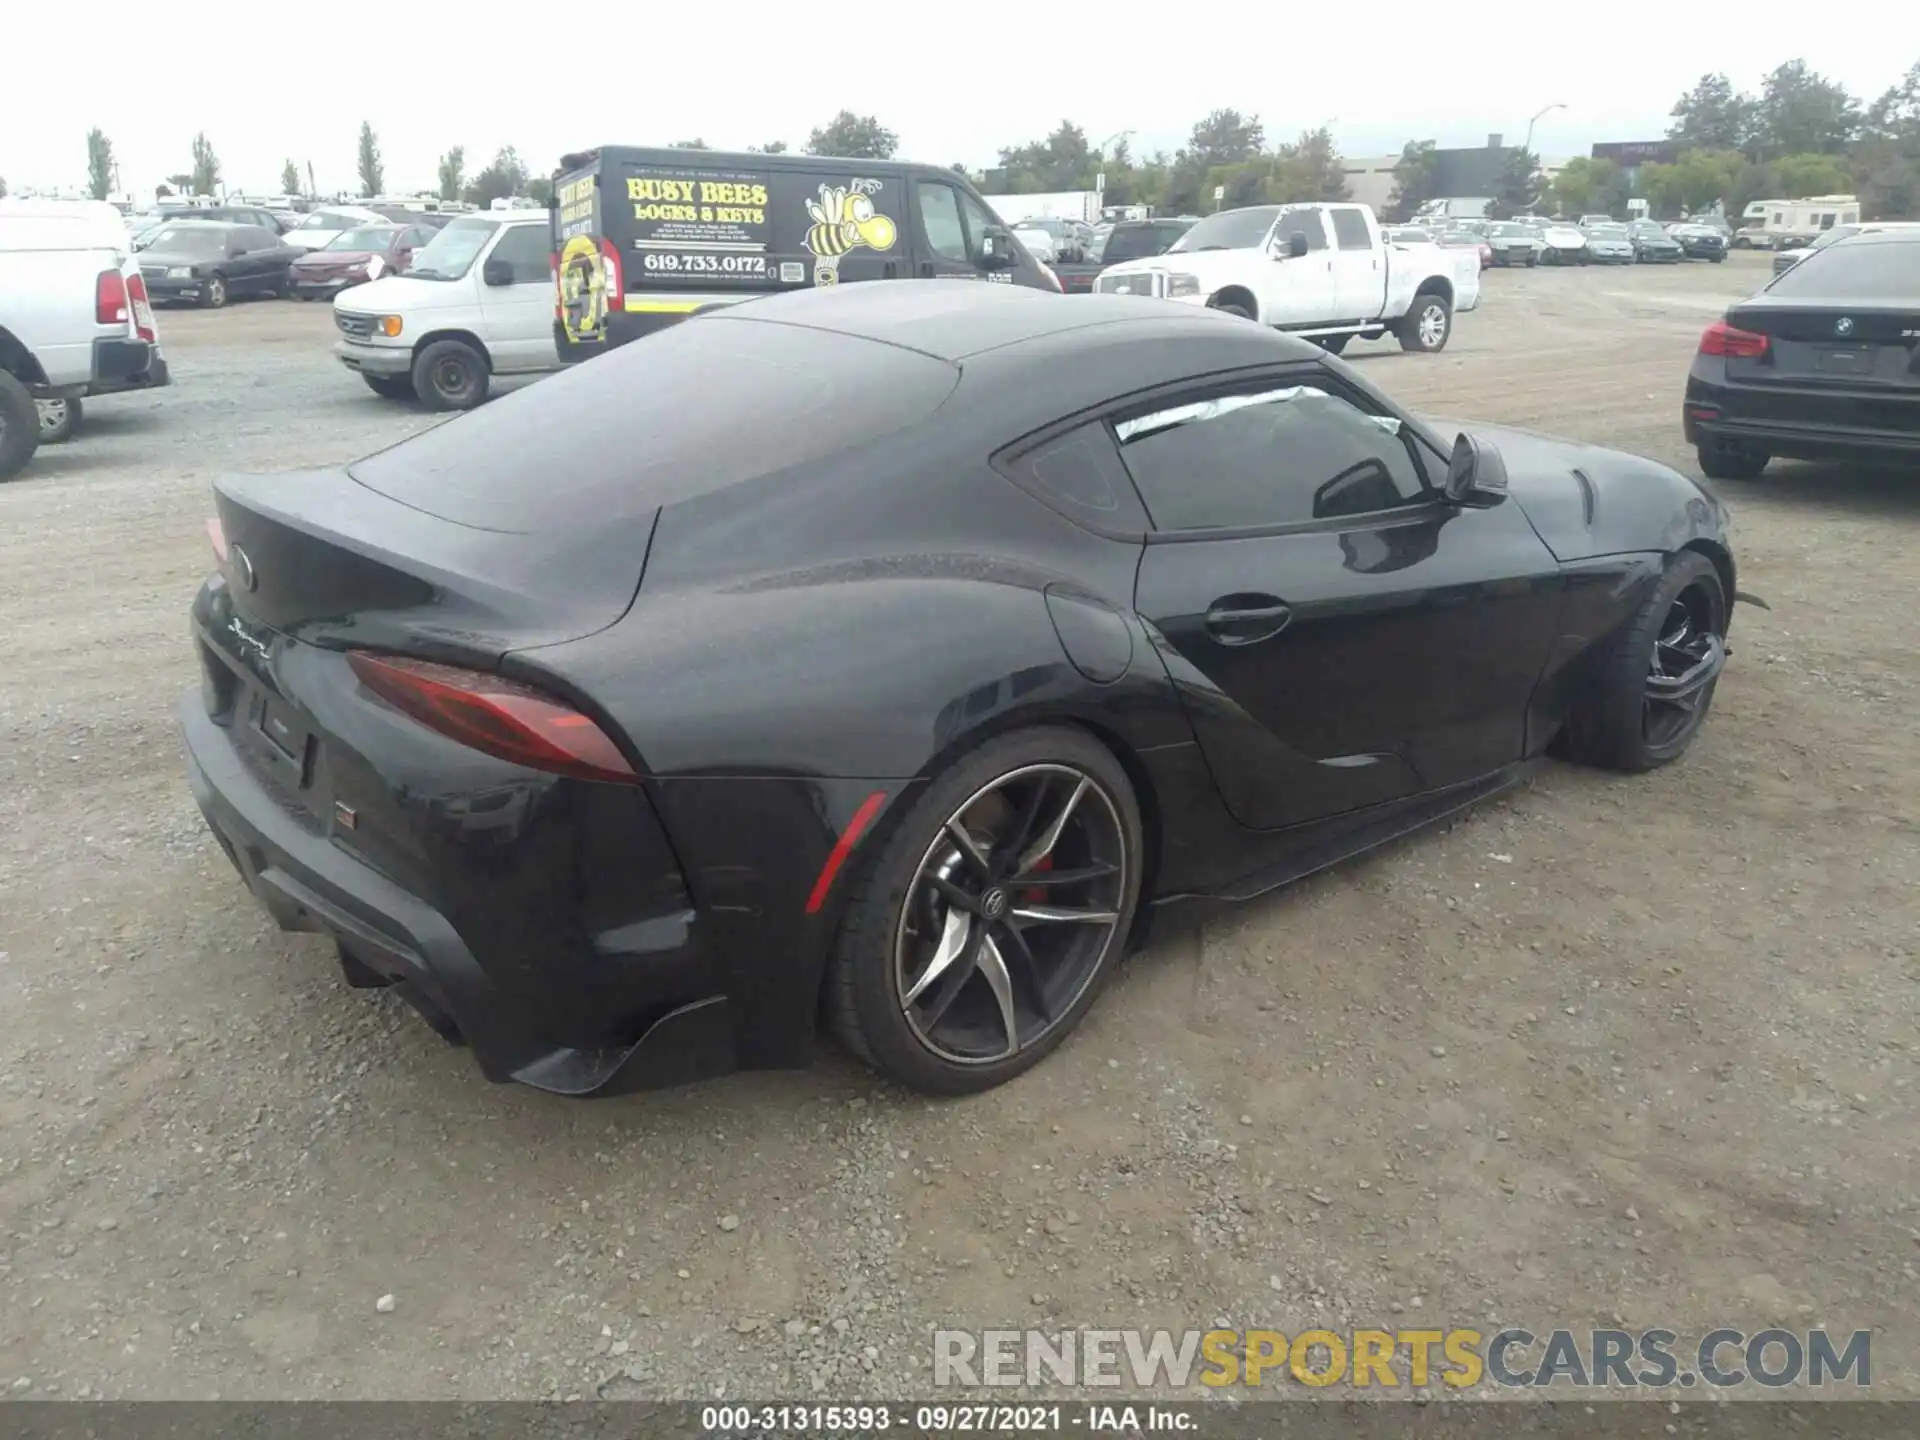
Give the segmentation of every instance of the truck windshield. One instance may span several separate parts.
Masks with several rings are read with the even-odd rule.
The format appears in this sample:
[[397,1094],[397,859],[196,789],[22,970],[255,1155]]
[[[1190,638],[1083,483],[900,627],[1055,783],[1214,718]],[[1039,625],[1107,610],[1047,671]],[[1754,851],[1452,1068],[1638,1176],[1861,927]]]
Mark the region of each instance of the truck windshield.
[[475,217],[463,217],[452,221],[440,230],[428,244],[416,253],[407,271],[408,278],[451,281],[463,278],[499,226],[497,221]]
[[1282,209],[1276,206],[1261,206],[1218,212],[1202,219],[1168,248],[1168,253],[1189,253],[1208,250],[1256,249],[1262,245]]
[[1099,258],[1108,264],[1159,255],[1188,228],[1180,224],[1162,225],[1146,224],[1117,228],[1107,237]]

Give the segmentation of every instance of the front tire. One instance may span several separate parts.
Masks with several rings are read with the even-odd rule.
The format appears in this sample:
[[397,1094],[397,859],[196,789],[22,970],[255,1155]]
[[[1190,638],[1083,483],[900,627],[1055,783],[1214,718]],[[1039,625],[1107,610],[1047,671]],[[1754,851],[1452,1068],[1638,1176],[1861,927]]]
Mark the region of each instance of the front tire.
[[1703,473],[1709,480],[1742,481],[1756,479],[1764,471],[1771,458],[1765,451],[1739,444],[1708,444],[1696,446],[1698,462]]
[[829,968],[827,1006],[835,1030],[850,1050],[889,1077],[923,1093],[952,1096],[988,1090],[1028,1070],[1061,1043],[1092,1005],[1121,958],[1139,899],[1144,843],[1139,807],[1125,771],[1107,748],[1076,729],[1047,727],[1014,732],[984,743],[933,781],[883,841],[849,898]]
[[40,431],[38,407],[22,382],[9,372],[0,369],[0,483],[10,480],[26,468],[40,444]]
[[225,307],[229,299],[229,292],[225,278],[216,274],[210,277],[201,291],[200,303],[202,307],[215,309]]
[[39,443],[44,445],[63,443],[72,438],[79,428],[83,417],[82,401],[78,398],[60,400],[35,401],[39,430]]
[[1704,554],[1685,550],[1671,559],[1661,580],[1619,635],[1592,662],[1590,677],[1568,718],[1566,735],[1568,756],[1577,762],[1632,773],[1655,769],[1681,757],[1705,722],[1724,657],[1729,603],[1716,567]]
[[1252,312],[1244,306],[1237,303],[1220,303],[1212,307],[1224,313],[1251,320],[1254,318]]
[[1397,336],[1404,351],[1420,353],[1436,353],[1445,348],[1451,334],[1452,306],[1445,296],[1430,292],[1415,295],[1413,304],[1397,328]]
[[471,410],[486,398],[489,382],[489,367],[485,356],[463,341],[441,340],[427,346],[416,359],[412,373],[412,384],[417,395],[430,410]]

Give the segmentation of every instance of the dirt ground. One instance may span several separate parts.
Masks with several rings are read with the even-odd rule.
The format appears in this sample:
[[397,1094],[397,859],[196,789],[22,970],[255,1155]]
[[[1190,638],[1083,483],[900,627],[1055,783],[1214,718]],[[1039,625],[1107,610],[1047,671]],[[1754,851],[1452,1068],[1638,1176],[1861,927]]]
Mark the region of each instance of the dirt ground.
[[[817,1068],[584,1105],[486,1083],[395,999],[344,989],[324,942],[276,932],[205,833],[183,779],[173,711],[194,680],[185,611],[208,562],[209,477],[344,461],[431,422],[370,394],[329,358],[326,307],[269,302],[160,317],[176,386],[92,405],[85,430],[0,493],[0,1394],[156,1398],[926,1395],[935,1326],[1496,1325],[1873,1329],[1876,1393],[1920,1395],[1920,1201],[1914,1185],[1920,854],[1915,594],[1920,591],[1920,477],[1785,465],[1729,487],[1743,583],[1773,609],[1740,608],[1712,722],[1682,765],[1634,780],[1554,766],[1515,796],[1138,955],[1077,1036],[1035,1073],[992,1095],[939,1105],[890,1090],[828,1045]],[[1744,256],[1725,266],[1488,273],[1485,301],[1439,358],[1367,343],[1349,353],[1384,388],[1428,412],[1545,428],[1691,465],[1679,439],[1679,388],[1700,327],[1766,272]]]

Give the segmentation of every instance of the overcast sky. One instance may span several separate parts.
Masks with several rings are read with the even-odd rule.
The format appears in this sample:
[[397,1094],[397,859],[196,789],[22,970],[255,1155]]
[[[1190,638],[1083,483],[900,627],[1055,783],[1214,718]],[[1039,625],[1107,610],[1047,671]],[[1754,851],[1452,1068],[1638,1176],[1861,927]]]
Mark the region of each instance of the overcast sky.
[[0,173],[13,189],[85,184],[85,131],[98,124],[110,136],[130,190],[188,169],[191,136],[206,131],[231,189],[276,192],[283,160],[311,161],[322,192],[354,186],[357,126],[370,119],[380,139],[390,191],[432,187],[439,153],[461,143],[471,172],[509,143],[541,174],[566,150],[700,138],[719,148],[804,140],[842,106],[875,115],[899,134],[901,157],[978,167],[1071,117],[1096,143],[1131,128],[1136,154],[1177,147],[1199,115],[1224,105],[1260,115],[1271,141],[1327,122],[1347,155],[1395,153],[1409,137],[1476,145],[1498,131],[1517,144],[1535,110],[1564,101],[1536,127],[1535,148],[1548,156],[1581,153],[1594,141],[1660,137],[1673,99],[1704,71],[1723,70],[1745,88],[1782,60],[1797,57],[1869,99],[1894,83],[1916,57],[1877,24],[1831,24],[1800,3],[1668,4],[1649,10],[1485,4],[1469,0],[1372,0],[1362,5],[1290,0],[1054,5],[975,0],[957,5],[683,4],[662,0],[580,6],[380,0],[158,7],[97,0],[83,14],[56,3],[8,6],[0,100]]

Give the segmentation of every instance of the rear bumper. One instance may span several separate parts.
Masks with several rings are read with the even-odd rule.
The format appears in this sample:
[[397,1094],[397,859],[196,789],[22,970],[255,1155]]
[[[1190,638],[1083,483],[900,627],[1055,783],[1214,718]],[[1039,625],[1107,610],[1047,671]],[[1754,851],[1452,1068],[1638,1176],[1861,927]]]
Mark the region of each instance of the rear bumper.
[[170,384],[169,368],[157,345],[144,340],[103,339],[95,341],[94,352],[93,378],[86,391],[89,396],[115,394],[133,390],[165,387]]
[[736,1069],[733,1020],[726,996],[710,996],[665,1012],[631,1045],[571,1049],[532,1032],[524,1007],[503,994],[446,916],[296,818],[263,784],[236,749],[226,727],[209,717],[198,691],[180,705],[190,787],[209,826],[249,888],[284,930],[331,934],[343,950],[350,979],[361,984],[394,984],[446,1036],[466,1044],[489,1081],[513,1080],[566,1096],[603,1096],[696,1081]]
[[366,282],[366,276],[351,277],[339,276],[307,277],[294,272],[290,280],[290,288],[294,294],[306,297],[331,297],[348,288]]
[[[1711,447],[1732,445],[1760,449],[1776,457],[1809,460],[1915,461],[1920,454],[1920,402],[1869,396],[1867,403],[1895,406],[1891,410],[1845,412],[1864,403],[1859,395],[1844,394],[1811,396],[1802,390],[1784,390],[1778,394],[1755,394],[1749,389],[1703,379],[1697,369],[1688,382],[1683,409],[1683,431],[1688,444]],[[1899,428],[1860,422],[1864,420],[1893,420]],[[1698,359],[1695,366],[1716,364],[1711,359]]]
[[1724,417],[1709,419],[1695,415],[1691,406],[1682,415],[1687,442],[1696,446],[1735,445],[1760,449],[1775,457],[1806,460],[1848,459],[1879,462],[1920,461],[1920,436],[1836,426],[1767,422]]

